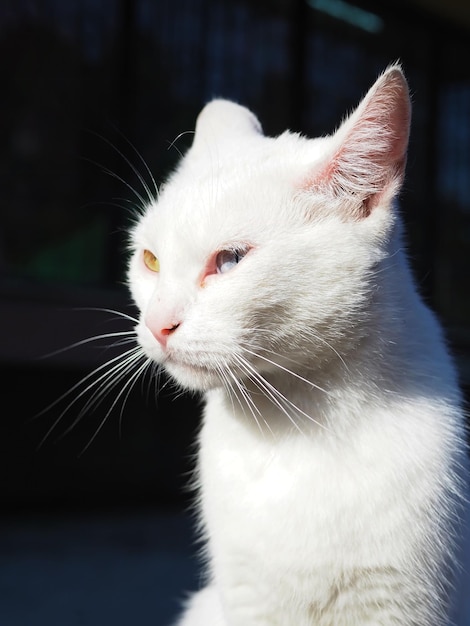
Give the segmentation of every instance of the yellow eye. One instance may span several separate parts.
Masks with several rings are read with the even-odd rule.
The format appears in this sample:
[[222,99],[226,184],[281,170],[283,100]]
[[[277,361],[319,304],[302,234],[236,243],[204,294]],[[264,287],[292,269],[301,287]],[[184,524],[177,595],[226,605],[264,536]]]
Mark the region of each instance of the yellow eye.
[[160,266],[158,258],[149,250],[145,249],[143,255],[144,262],[147,268],[153,272],[159,272],[160,270]]

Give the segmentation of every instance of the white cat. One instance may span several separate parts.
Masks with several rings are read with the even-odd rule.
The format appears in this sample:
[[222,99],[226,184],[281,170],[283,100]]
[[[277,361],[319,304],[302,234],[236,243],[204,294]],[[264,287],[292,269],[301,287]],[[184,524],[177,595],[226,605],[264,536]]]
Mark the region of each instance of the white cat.
[[436,626],[446,624],[461,496],[460,466],[465,463],[464,426],[456,374],[437,321],[416,292],[403,246],[400,221],[394,202],[404,175],[410,121],[410,103],[407,84],[400,67],[394,64],[381,75],[354,112],[329,137],[310,139],[288,132],[274,138],[265,137],[254,114],[232,102],[214,99],[199,115],[193,145],[133,231],[128,285],[141,313],[136,333],[146,356],[162,366],[181,387],[205,392],[205,408],[200,435],[196,485],[202,532],[206,542],[207,586],[190,599],[179,626]]

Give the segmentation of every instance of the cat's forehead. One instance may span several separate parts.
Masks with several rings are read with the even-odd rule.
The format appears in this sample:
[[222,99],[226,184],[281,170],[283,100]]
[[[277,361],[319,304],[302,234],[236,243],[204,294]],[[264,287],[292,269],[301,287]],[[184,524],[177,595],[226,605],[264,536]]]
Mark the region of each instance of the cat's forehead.
[[[201,218],[230,220],[230,216],[235,214],[240,219],[245,211],[254,212],[249,199],[257,199],[257,208],[261,212],[269,195],[278,195],[283,187],[294,185],[299,172],[301,171],[302,151],[297,144],[297,150],[293,149],[292,142],[260,137],[240,144],[230,145],[224,150],[222,145],[207,146],[207,149],[188,153],[178,170],[165,187],[161,199],[162,211],[188,212]],[[287,149],[292,153],[289,157],[286,153]],[[284,150],[279,144],[283,143]]]
[[276,237],[285,227],[290,218],[285,209],[305,171],[320,157],[322,140],[308,140],[288,132],[276,138],[268,138],[261,135],[225,145],[220,142],[198,146],[197,150],[189,150],[178,168],[163,187],[157,201],[148,208],[136,233],[139,245],[153,246],[158,250],[183,248],[203,253],[233,241],[261,241]]
[[181,171],[193,174],[197,172],[211,176],[222,175],[228,179],[250,171],[263,171],[267,168],[284,167],[292,165],[298,160],[300,165],[303,159],[311,160],[321,153],[320,145],[323,139],[308,139],[296,133],[287,131],[276,137],[268,137],[261,134],[255,134],[248,136],[211,139],[211,137],[201,140],[190,149],[181,163]]
[[157,202],[149,208],[144,219],[146,234],[161,246],[163,242],[173,248],[183,245],[187,247],[214,248],[231,241],[259,238],[269,225],[267,221],[279,221],[274,216],[275,206],[282,203],[283,193],[279,190],[284,186],[285,194],[289,193],[288,185],[266,186],[264,190],[260,189],[260,176],[252,175],[226,176],[219,170],[216,174],[203,172],[197,180],[174,182],[166,188]]
[[[304,172],[311,169],[321,158],[324,139],[307,139],[297,134],[288,131],[277,137],[268,137],[257,135],[224,141],[207,141],[192,148],[182,160],[177,170],[165,186],[162,200],[174,204],[174,198],[178,197],[180,207],[194,200],[216,208],[227,197],[232,197],[232,201],[236,202],[238,196],[240,200],[239,211],[243,210],[242,200],[245,196],[266,198],[272,190],[279,194],[280,188],[287,186],[294,187]],[[258,203],[260,210],[265,205],[264,201]]]

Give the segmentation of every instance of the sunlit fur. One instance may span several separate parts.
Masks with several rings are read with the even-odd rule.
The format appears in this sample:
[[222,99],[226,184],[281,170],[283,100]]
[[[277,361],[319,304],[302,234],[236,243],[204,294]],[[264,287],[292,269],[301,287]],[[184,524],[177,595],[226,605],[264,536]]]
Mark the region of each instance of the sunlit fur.
[[[288,132],[275,138],[265,137],[255,116],[240,105],[219,99],[206,105],[198,120],[193,144],[156,199],[149,203],[131,233],[130,290],[141,313],[136,328],[143,366],[159,363],[180,387],[206,394],[195,484],[208,585],[190,600],[178,624],[184,626],[440,626],[446,624],[461,493],[460,472],[465,459],[461,398],[453,365],[435,317],[421,301],[411,277],[394,200],[403,180],[410,119],[409,91],[400,68],[395,65],[382,74],[356,110],[328,137],[310,139]],[[239,246],[251,249],[232,270],[221,274],[207,270],[216,251]],[[143,261],[143,250],[149,250],[159,258],[159,273],[149,271]]]

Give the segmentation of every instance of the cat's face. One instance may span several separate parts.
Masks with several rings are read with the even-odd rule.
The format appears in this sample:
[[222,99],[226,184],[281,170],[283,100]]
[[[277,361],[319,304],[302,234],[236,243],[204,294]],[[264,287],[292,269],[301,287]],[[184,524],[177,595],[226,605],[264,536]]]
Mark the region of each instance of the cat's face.
[[[244,108],[224,101],[213,102],[204,109],[198,120],[194,144],[153,205],[149,207],[132,234],[133,253],[129,269],[129,286],[141,314],[137,330],[138,340],[147,356],[162,365],[181,386],[201,391],[222,384],[237,385],[237,381],[272,371],[316,369],[350,350],[366,328],[368,309],[374,290],[374,269],[386,252],[393,216],[389,206],[402,170],[408,129],[406,124],[398,157],[387,159],[387,173],[378,174],[361,195],[358,185],[349,191],[335,175],[348,176],[347,167],[340,159],[358,146],[349,147],[354,131],[377,99],[372,89],[367,98],[373,102],[351,117],[333,137],[309,141],[288,132],[275,139],[264,137],[254,116]],[[372,161],[385,160],[377,147],[371,142]],[[394,87],[405,84],[400,72],[394,69]],[[393,104],[390,119],[399,105]]]

